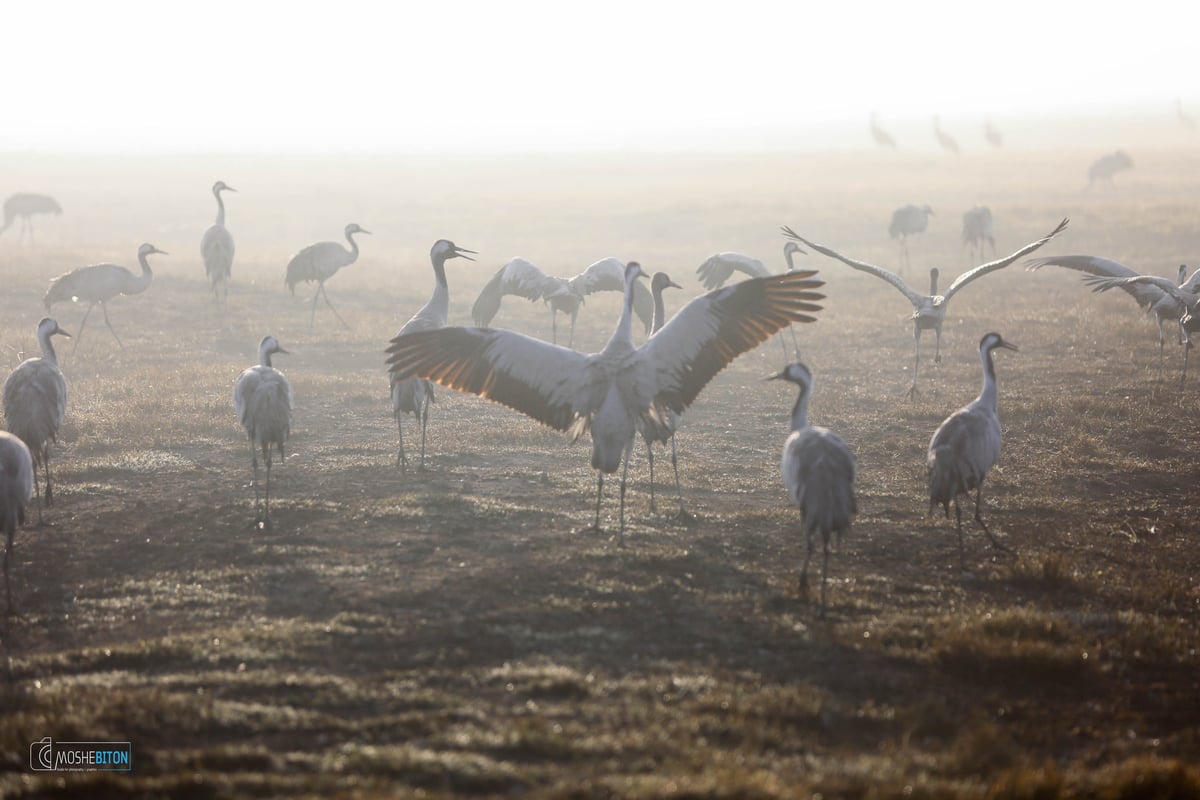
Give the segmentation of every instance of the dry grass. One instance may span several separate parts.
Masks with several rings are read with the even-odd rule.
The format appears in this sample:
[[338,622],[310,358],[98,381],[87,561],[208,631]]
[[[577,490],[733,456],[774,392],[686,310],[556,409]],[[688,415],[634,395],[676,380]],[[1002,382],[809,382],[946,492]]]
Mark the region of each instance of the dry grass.
[[[143,239],[168,250],[146,295],[114,301],[110,314],[129,350],[122,353],[95,317],[76,351],[59,346],[72,397],[54,464],[59,489],[47,526],[19,531],[13,579],[19,615],[2,628],[8,671],[0,686],[0,795],[16,797],[450,796],[523,794],[560,797],[1191,797],[1200,792],[1200,590],[1194,506],[1197,395],[1177,385],[1179,349],[1170,345],[1162,381],[1153,326],[1126,296],[1089,294],[1073,274],[1008,269],[954,297],[939,368],[924,359],[921,395],[906,401],[912,346],[904,299],[884,284],[813,256],[829,295],[818,323],[798,330],[803,354],[818,378],[812,418],[840,432],[858,453],[860,518],[831,561],[829,617],[822,621],[796,583],[802,547],[776,471],[792,394],[758,380],[781,365],[776,341],[736,361],[689,410],[678,443],[690,519],[648,514],[644,453],[633,462],[627,549],[580,530],[589,520],[594,487],[585,448],[486,402],[441,391],[431,417],[428,472],[400,477],[381,354],[387,339],[430,293],[427,247],[441,235],[481,252],[480,263],[451,262],[452,320],[467,322],[472,300],[497,266],[516,253],[563,275],[607,254],[637,259],[699,292],[692,269],[716,249],[751,251],[782,268],[780,224],[867,261],[897,263],[885,226],[893,206],[928,201],[940,214],[911,247],[917,264],[963,267],[959,214],[980,201],[993,207],[1001,253],[1046,233],[1065,214],[1073,224],[1045,253],[1096,252],[1165,275],[1195,247],[1195,153],[1147,151],[1114,191],[1078,192],[1092,154],[1012,152],[948,163],[932,156],[619,157],[441,161],[391,159],[122,161],[32,159],[18,170],[61,198],[67,214],[40,224],[36,249],[0,237],[10,283],[1,304],[0,345],[29,353],[46,279],[74,265],[108,258],[127,263]],[[977,340],[992,329],[1022,346],[997,358],[1006,447],[985,495],[987,520],[1017,555],[995,552],[974,528],[966,536],[971,577],[960,576],[952,522],[926,515],[923,451],[937,422],[978,392]],[[295,353],[276,362],[292,379],[298,406],[288,460],[275,473],[276,531],[253,532],[247,446],[233,418],[228,391],[267,331]],[[367,226],[362,261],[330,281],[329,295],[353,327],[343,331],[325,310],[308,332],[308,288],[292,299],[281,284],[286,256],[305,242],[334,236],[350,220]],[[39,775],[27,770],[28,744],[44,736],[133,741],[132,775]],[[228,209],[239,250],[228,314],[211,308],[196,253],[217,176],[240,188]],[[595,297],[582,309],[577,345],[598,350],[616,318],[617,297]],[[510,298],[495,323],[549,337],[548,311]],[[57,306],[59,323],[77,333],[81,310]],[[604,521],[615,525],[615,494],[608,494]],[[103,202],[113,184],[122,186],[123,203]]]

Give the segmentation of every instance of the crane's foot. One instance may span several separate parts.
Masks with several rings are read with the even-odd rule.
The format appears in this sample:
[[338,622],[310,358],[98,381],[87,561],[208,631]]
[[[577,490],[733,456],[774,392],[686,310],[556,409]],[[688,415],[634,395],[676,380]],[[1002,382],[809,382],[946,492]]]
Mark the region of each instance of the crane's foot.
[[695,515],[690,512],[681,504],[675,516],[677,520],[684,522],[692,522],[696,519]]
[[809,594],[809,580],[806,572],[803,572],[800,577],[798,583],[798,591],[803,597],[807,598]]
[[911,401],[915,400],[918,390],[915,381],[910,387],[907,393],[907,399]]

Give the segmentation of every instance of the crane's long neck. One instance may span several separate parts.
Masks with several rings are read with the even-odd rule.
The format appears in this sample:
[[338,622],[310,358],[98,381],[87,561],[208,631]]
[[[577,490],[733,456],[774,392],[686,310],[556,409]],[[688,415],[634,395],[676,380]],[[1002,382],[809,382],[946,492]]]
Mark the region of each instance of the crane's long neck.
[[51,340],[52,332],[39,330],[38,334],[38,338],[43,360],[53,364],[57,367],[57,360],[56,353]]
[[931,269],[930,276],[930,295],[936,297],[938,293],[938,282],[939,274],[937,269]]
[[134,279],[134,286],[131,287],[132,291],[124,292],[126,294],[134,294],[145,290],[150,284],[152,280],[153,274],[148,261],[148,254],[139,253],[138,257],[141,268],[141,273],[138,277]]
[[625,279],[625,289],[623,309],[616,328],[605,348],[605,352],[617,349],[633,349],[632,322],[635,286],[638,276],[632,272],[627,272]]
[[795,249],[785,245],[784,252],[785,257],[788,267],[788,272],[795,271],[794,258]]
[[998,395],[996,374],[992,354],[992,348],[982,348],[981,357],[983,369],[983,387],[978,400],[987,405],[994,413],[997,409]]
[[350,245],[350,258],[348,263],[352,263],[357,260],[359,253],[359,246],[353,237],[356,232],[347,233],[346,237]]
[[651,333],[656,333],[662,327],[665,322],[665,308],[663,296],[663,288],[656,288],[653,294],[653,311]]
[[810,394],[809,387],[801,383],[799,386],[799,394],[792,411],[791,420],[791,429],[793,432],[801,430],[809,426],[807,416]]
[[224,227],[225,221],[225,207],[219,190],[215,190],[214,194],[217,202],[218,208],[215,224]]
[[267,368],[272,368],[271,353],[270,347],[266,342],[260,345],[259,355],[260,365]]
[[435,285],[433,293],[425,308],[437,313],[444,325],[448,318],[449,302],[449,291],[445,268],[446,258],[440,254],[432,257],[432,264],[435,277]]

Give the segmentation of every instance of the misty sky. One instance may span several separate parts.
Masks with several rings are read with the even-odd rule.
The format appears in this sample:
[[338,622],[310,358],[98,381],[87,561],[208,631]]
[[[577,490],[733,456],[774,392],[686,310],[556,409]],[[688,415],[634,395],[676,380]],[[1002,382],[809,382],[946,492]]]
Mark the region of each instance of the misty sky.
[[307,5],[217,0],[184,4],[153,2],[14,3],[4,9],[2,149],[43,151],[107,149],[557,149],[703,143],[780,131],[826,131],[845,123],[862,131],[872,109],[888,121],[1006,117],[1026,113],[1090,111],[1133,105],[1173,108],[1177,97],[1199,106],[1191,18],[1179,18],[1187,4],[1153,1],[1112,13],[1100,4],[1027,2],[983,2],[766,3],[742,0],[715,5],[617,0],[591,4],[513,0],[504,2],[328,3],[320,14]]

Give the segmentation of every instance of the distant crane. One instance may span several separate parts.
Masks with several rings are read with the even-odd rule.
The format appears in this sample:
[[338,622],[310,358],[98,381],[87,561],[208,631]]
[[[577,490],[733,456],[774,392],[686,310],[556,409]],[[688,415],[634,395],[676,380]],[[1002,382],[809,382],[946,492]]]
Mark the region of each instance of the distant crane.
[[977,266],[958,276],[943,295],[938,293],[937,285],[939,272],[936,268],[930,270],[931,286],[929,295],[920,295],[914,291],[896,274],[886,269],[846,257],[831,249],[803,238],[786,226],[782,229],[785,236],[801,242],[818,252],[841,261],[849,266],[883,279],[899,290],[913,304],[914,354],[913,382],[908,392],[909,398],[915,397],[917,389],[917,371],[919,364],[919,344],[922,331],[933,329],[936,335],[935,363],[940,363],[940,337],[948,303],[954,294],[971,282],[989,273],[1007,266],[1023,256],[1043,246],[1067,227],[1069,220],[1065,218],[1054,230],[1044,237],[1023,247],[1006,257]]
[[[273,526],[269,513],[270,481],[272,462],[272,447],[277,447],[281,462],[284,458],[284,445],[290,434],[293,397],[291,385],[287,378],[271,364],[271,356],[276,353],[288,354],[273,335],[267,335],[261,340],[259,348],[259,364],[243,371],[235,381],[233,393],[233,405],[239,421],[246,431],[251,445],[256,517],[254,527],[266,530]],[[261,497],[258,478],[258,457],[260,449],[266,468],[266,481],[265,492]]]
[[623,546],[624,502],[628,463],[639,421],[660,425],[666,411],[682,414],[715,375],[741,353],[753,348],[790,322],[813,322],[822,296],[814,290],[823,284],[811,270],[744,281],[695,298],[640,347],[634,347],[632,332],[634,283],[646,274],[636,261],[626,266],[624,305],[615,331],[601,353],[585,355],[510,331],[451,327],[394,337],[388,350],[390,372],[396,380],[419,377],[509,406],[558,431],[571,430],[576,438],[590,431],[593,443],[591,464],[597,471],[597,501],[594,528],[598,530],[604,475],[615,473],[623,461],[619,541]]
[[[601,291],[624,291],[624,263],[613,257],[603,258],[593,263],[581,273],[569,279],[547,275],[526,259],[515,257],[498,270],[481,291],[471,311],[476,326],[483,327],[490,325],[499,309],[503,296],[516,295],[534,301],[541,299],[550,307],[552,318],[552,342],[557,343],[556,317],[558,313],[565,313],[572,319],[568,347],[573,347],[573,335],[579,310],[587,295]],[[634,310],[648,333],[652,327],[653,301],[647,288],[640,283],[635,285]]]
[[1187,130],[1192,131],[1196,130],[1197,124],[1194,118],[1184,110],[1181,98],[1177,98],[1176,103],[1176,116],[1181,125]]
[[984,126],[984,132],[986,140],[994,147],[999,148],[1003,147],[1003,137],[999,131],[995,126],[990,119],[985,119]]
[[214,224],[207,229],[202,237],[200,247],[207,275],[217,301],[227,300],[228,285],[235,250],[234,239],[225,225],[225,207],[220,192],[237,190],[218,180],[211,189],[217,203],[217,214]]
[[34,491],[39,497],[38,516],[39,525],[43,522],[41,497],[37,482],[36,467],[43,468],[46,486],[45,506],[53,505],[53,491],[49,465],[50,459],[50,445],[55,442],[64,418],[67,400],[67,385],[58,364],[51,337],[55,335],[70,337],[52,318],[43,318],[35,329],[42,356],[26,359],[8,375],[3,387],[4,412],[6,428],[28,447],[32,455],[34,470]]
[[[642,437],[646,444],[649,473],[650,491],[650,512],[657,512],[654,491],[654,475],[653,471],[654,459],[653,447],[656,442],[671,443],[671,461],[674,472],[680,516],[685,514],[679,477],[675,436],[681,420],[681,415],[667,409],[658,421],[650,422],[643,420],[640,426]],[[676,284],[664,271],[653,274],[651,281],[651,292],[654,304],[654,312],[652,326],[652,335],[661,329],[666,320],[663,293],[666,288],[684,288]]]
[[345,226],[344,235],[351,247],[347,249],[338,242],[326,241],[308,245],[292,256],[287,266],[285,283],[294,296],[296,283],[314,281],[318,282],[318,289],[314,295],[310,317],[310,331],[315,319],[315,309],[318,298],[323,296],[326,303],[345,328],[350,327],[332,305],[324,288],[325,282],[343,267],[348,266],[357,260],[359,253],[359,246],[352,236],[357,233],[371,234],[355,222]]
[[1106,182],[1112,186],[1114,175],[1125,170],[1130,169],[1135,165],[1132,159],[1124,150],[1117,150],[1112,153],[1099,158],[1088,169],[1088,189],[1098,182]]
[[[435,277],[435,286],[431,299],[397,332],[397,337],[416,332],[434,330],[444,327],[448,323],[449,292],[444,263],[451,258],[460,257],[470,261],[475,261],[467,254],[478,254],[474,251],[460,247],[445,239],[440,239],[432,246],[430,255]],[[426,432],[430,405],[434,400],[433,385],[427,381],[414,378],[406,380],[390,380],[390,390],[394,417],[397,423],[399,442],[396,465],[401,467],[403,473],[407,473],[407,461],[403,442],[402,421],[404,413],[413,413],[421,424],[421,453],[420,470],[424,471]]]
[[34,490],[33,482],[34,469],[30,451],[21,439],[5,431],[0,431],[0,524],[3,528],[5,539],[3,566],[8,614],[14,613],[10,579],[10,562],[13,556],[16,527],[25,523],[25,508],[32,498]]
[[[697,268],[697,274],[706,290],[711,290],[723,286],[736,271],[752,277],[762,277],[774,274],[760,260],[738,252],[722,252],[711,256]],[[790,241],[785,243],[783,250],[788,272],[795,272],[794,254],[807,254],[794,242]],[[798,343],[793,329],[789,326],[793,340],[793,350],[798,352]],[[786,360],[788,356],[786,346],[780,332],[779,339]]]
[[4,222],[0,229],[0,235],[9,228],[17,217],[22,217],[22,225],[18,241],[22,241],[28,229],[31,245],[34,240],[32,216],[36,214],[62,214],[62,209],[59,203],[51,196],[33,193],[16,193],[7,198],[4,204]]
[[928,205],[918,206],[909,204],[896,209],[893,213],[888,229],[890,238],[900,240],[902,260],[905,268],[910,266],[909,254],[907,247],[907,237],[926,231],[929,217],[935,215],[933,209]]
[[950,135],[944,131],[941,125],[939,116],[935,115],[933,118],[933,123],[935,136],[942,149],[955,155],[960,155],[960,148],[956,140]]
[[964,213],[962,234],[963,244],[967,248],[969,257],[980,259],[984,257],[985,243],[990,245],[994,257],[996,252],[993,230],[992,214],[989,208],[981,206],[976,206]]
[[807,571],[814,548],[814,535],[819,533],[822,539],[823,555],[821,586],[821,616],[825,613],[830,539],[835,534],[849,533],[857,507],[855,492],[856,462],[853,454],[841,437],[826,428],[809,425],[807,412],[812,389],[812,373],[805,364],[797,361],[769,378],[786,380],[799,386],[799,394],[791,415],[791,432],[784,446],[781,467],[783,481],[790,499],[801,510],[801,526],[806,542],[806,552],[800,580],[801,588],[806,591],[808,584]]
[[[1115,287],[1124,288],[1132,286],[1147,285],[1156,287],[1171,296],[1185,308],[1179,323],[1184,349],[1184,362],[1180,382],[1181,386],[1186,380],[1189,353],[1192,348],[1191,334],[1200,332],[1200,288],[1200,271],[1181,285],[1175,286],[1170,279],[1147,275],[1119,278],[1088,277],[1084,279],[1094,286],[1096,291],[1106,291]],[[1187,268],[1181,267],[1181,275]]]
[[[1165,342],[1164,323],[1169,320],[1177,323],[1187,311],[1187,304],[1153,283],[1122,283],[1121,288],[1136,300],[1143,309],[1155,315],[1160,347],[1159,373],[1163,369]],[[1101,278],[1131,278],[1140,275],[1136,271],[1118,262],[1109,259],[1087,255],[1066,255],[1027,260],[1025,268],[1029,271],[1034,271],[1048,265],[1058,266],[1082,272]],[[1181,264],[1178,269],[1178,288],[1185,292],[1195,293],[1200,291],[1200,270],[1185,282],[1186,266]],[[1179,339],[1182,345],[1185,338],[1181,328]]]
[[983,368],[983,388],[976,399],[947,418],[934,433],[928,449],[927,460],[930,501],[929,513],[933,514],[934,506],[941,505],[947,518],[951,501],[955,507],[961,569],[965,572],[961,508],[958,496],[976,490],[975,519],[996,548],[1010,550],[992,535],[981,515],[981,490],[988,473],[998,459],[1002,442],[1002,434],[997,407],[997,384],[992,352],[996,347],[1016,351],[1018,347],[1006,341],[997,333],[988,333],[981,340],[979,347]]
[[167,253],[148,243],[144,243],[138,248],[137,257],[142,271],[136,276],[127,268],[111,263],[101,263],[78,268],[52,279],[44,297],[44,305],[49,314],[54,303],[66,301],[85,302],[89,304],[80,326],[72,352],[77,349],[88,317],[93,307],[97,304],[101,306],[106,325],[123,351],[125,347],[111,325],[107,313],[107,302],[119,295],[132,295],[144,292],[151,284],[153,275],[148,262],[148,255]]
[[872,111],[870,118],[870,131],[872,138],[877,146],[895,149],[897,145],[894,139],[881,125],[878,120],[878,115]]

